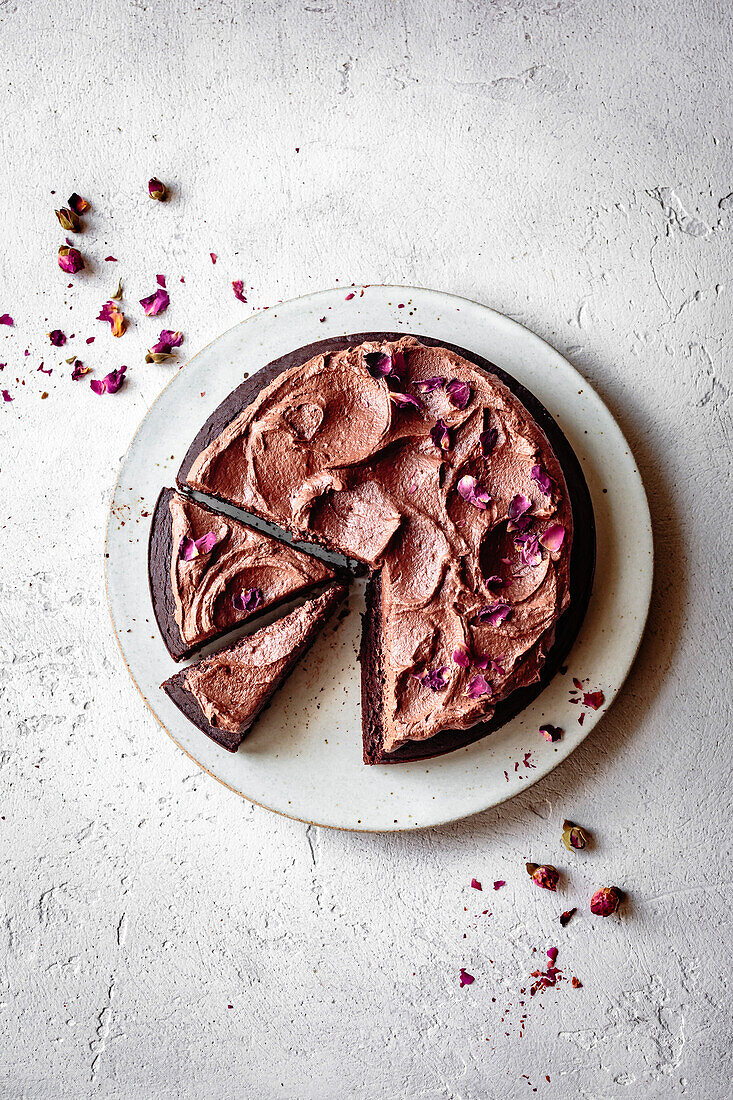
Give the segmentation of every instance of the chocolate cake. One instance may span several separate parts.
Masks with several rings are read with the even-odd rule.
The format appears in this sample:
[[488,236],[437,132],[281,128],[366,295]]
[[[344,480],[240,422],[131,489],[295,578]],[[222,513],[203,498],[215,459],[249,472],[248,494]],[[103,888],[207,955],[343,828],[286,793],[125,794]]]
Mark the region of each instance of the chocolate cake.
[[216,512],[171,489],[163,489],[159,497],[152,518],[148,554],[149,583],[155,616],[167,648],[175,660],[185,659],[206,643],[225,634],[241,624],[293,598],[306,593],[334,578],[334,570],[324,562],[248,525]]
[[578,461],[549,414],[517,381],[476,355],[438,341],[389,333],[367,333],[314,344],[281,358],[236,389],[211,416],[191,446],[179,472],[179,483],[240,507],[295,534],[365,563],[371,571],[362,645],[362,703],[365,762],[387,762],[443,753],[481,737],[528,703],[550,677],[575,637],[589,598],[595,547],[592,507]]
[[347,591],[344,585],[336,584],[284,617],[189,667],[180,671],[161,685],[163,689],[189,720],[213,740],[231,752],[235,752],[253,724],[304,653],[308,650],[332,614],[343,600]]

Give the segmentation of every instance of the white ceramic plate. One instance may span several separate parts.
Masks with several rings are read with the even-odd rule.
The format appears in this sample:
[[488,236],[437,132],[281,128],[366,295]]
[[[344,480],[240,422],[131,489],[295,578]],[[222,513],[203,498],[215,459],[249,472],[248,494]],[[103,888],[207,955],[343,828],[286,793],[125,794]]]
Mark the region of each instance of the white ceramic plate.
[[[563,760],[594,727],[621,687],[639,646],[649,606],[653,568],[653,545],[647,501],[633,457],[616,422],[594,391],[560,354],[522,326],[482,305],[441,292],[405,287],[374,286],[318,292],[262,311],[220,336],[177,373],[147,413],[124,459],[111,505],[107,538],[106,581],[113,624],[127,666],[148,707],[177,744],[207,771],[242,796],[277,812],[320,825],[357,830],[413,829],[447,822],[492,807],[532,784]],[[434,760],[387,766],[364,767],[361,757],[358,650],[363,589],[357,585],[350,598],[351,613],[335,631],[329,629],[291,676],[235,755],[219,748],[184,718],[158,685],[176,670],[157,632],[148,592],[147,553],[149,518],[161,487],[174,484],[178,467],[194,435],[213,410],[242,379],[292,349],[327,337],[372,330],[420,333],[463,346],[503,368],[535,394],[559,424],[581,462],[593,500],[599,549],[594,588],[588,612],[567,662],[568,674],[557,676],[528,708],[490,737]],[[577,721],[583,708],[570,702],[573,676],[604,692],[605,704],[599,711],[587,710],[582,727]],[[537,731],[545,721],[565,729],[563,740],[548,744]]]

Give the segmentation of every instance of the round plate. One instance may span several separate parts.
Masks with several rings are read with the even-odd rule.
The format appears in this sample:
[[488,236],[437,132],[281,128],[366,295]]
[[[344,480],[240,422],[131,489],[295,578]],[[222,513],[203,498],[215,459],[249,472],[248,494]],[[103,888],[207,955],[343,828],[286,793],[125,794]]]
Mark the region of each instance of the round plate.
[[[649,607],[653,569],[653,544],[647,500],[630,448],[606,406],[573,367],[554,349],[517,323],[480,304],[440,292],[408,287],[371,286],[320,292],[261,311],[217,338],[176,374],[147,413],[124,458],[111,505],[107,535],[106,582],[112,621],[125,662],[146,703],[173,740],[205,770],[248,800],[289,816],[323,826],[370,831],[413,829],[445,823],[497,805],[547,774],[589,734],[619,690],[637,653]],[[556,676],[534,702],[501,729],[474,744],[441,757],[411,763],[366,767],[361,762],[360,678],[357,660],[364,590],[357,582],[350,596],[351,613],[336,630],[328,629],[286,682],[236,754],[229,754],[202,735],[158,688],[176,669],[155,627],[148,588],[147,551],[149,520],[161,487],[174,484],[178,467],[200,426],[228,393],[248,375],[294,348],[334,335],[392,329],[439,338],[473,351],[506,370],[533,393],[557,421],[581,463],[593,501],[599,549],[593,593],[587,614],[567,661],[567,674]],[[575,702],[574,677],[586,691],[602,690],[606,702],[596,711]],[[537,731],[546,722],[566,731],[557,743],[547,743]]]

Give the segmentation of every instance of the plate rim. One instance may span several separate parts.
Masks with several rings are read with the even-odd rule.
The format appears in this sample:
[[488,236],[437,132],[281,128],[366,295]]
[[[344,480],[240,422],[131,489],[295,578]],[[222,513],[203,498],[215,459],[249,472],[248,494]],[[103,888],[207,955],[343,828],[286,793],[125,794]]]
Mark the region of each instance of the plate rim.
[[655,571],[655,550],[651,514],[645,487],[630,445],[616,418],[593,386],[562,353],[545,339],[513,318],[476,299],[433,288],[391,283],[373,283],[331,287],[310,292],[266,306],[219,333],[205,344],[171,376],[142,415],[121,458],[111,495],[105,530],[103,568],[105,597],[114,635],[125,667],[143,702],[160,727],[177,747],[201,770],[246,802],[293,821],[341,832],[366,833],[388,833],[417,832],[464,820],[497,807],[529,789],[569,758],[594,730],[598,722],[588,726],[568,751],[538,768],[519,789],[510,789],[484,806],[456,814],[451,813],[429,823],[401,824],[391,827],[362,824],[355,826],[313,820],[266,804],[236,788],[204,764],[182,745],[155,711],[130,666],[117,627],[110,598],[109,577],[110,558],[109,547],[116,496],[128,457],[148,417],[182,371],[228,334],[270,311],[342,292],[366,291],[372,289],[420,293],[478,307],[520,334],[522,339],[557,357],[582,385],[585,392],[592,395],[612,421],[632,460],[644,507],[643,530],[649,553],[649,562],[643,601],[645,610],[639,620],[638,636],[633,650],[625,657],[623,673],[614,688],[613,697],[597,721],[605,716],[617,700],[636,660],[645,635],[651,604]]

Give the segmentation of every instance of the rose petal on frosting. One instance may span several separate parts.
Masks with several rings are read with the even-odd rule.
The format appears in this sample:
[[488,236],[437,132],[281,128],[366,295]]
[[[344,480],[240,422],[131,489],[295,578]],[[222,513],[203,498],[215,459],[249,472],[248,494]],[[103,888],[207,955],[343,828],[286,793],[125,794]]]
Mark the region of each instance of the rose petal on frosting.
[[421,675],[413,674],[413,678],[434,692],[444,691],[448,684],[447,675],[448,670],[447,666],[443,666],[433,670],[427,670]]
[[477,617],[478,621],[482,623],[487,622],[494,626],[499,626],[511,616],[512,612],[512,608],[506,603],[499,602],[492,605],[488,605],[484,607],[478,612]]
[[494,428],[490,428],[480,433],[479,437],[482,456],[487,457],[491,454],[498,441],[498,431]]
[[243,591],[239,594],[232,597],[232,604],[235,610],[250,613],[254,612],[259,606],[263,599],[263,594],[261,589],[255,587]]
[[519,551],[520,559],[523,564],[533,568],[540,564],[542,560],[542,555],[537,537],[532,534],[524,533],[516,536],[514,540],[514,545]]
[[450,433],[448,427],[440,417],[430,432],[431,439],[435,446],[441,450],[450,449]]
[[482,891],[482,886],[481,882],[474,878],[472,878],[470,885],[473,888],[477,890]]
[[558,741],[561,739],[563,732],[562,728],[549,724],[547,724],[539,727],[539,731],[546,740],[553,743]]
[[[47,334],[52,345],[58,347],[64,346],[66,342],[66,336],[61,330],[55,329]],[[0,318],[0,323],[2,323],[2,318]]]
[[484,579],[485,583],[488,588],[501,588],[505,586],[505,582],[503,577],[499,575],[492,575]]
[[471,663],[470,654],[468,649],[464,644],[460,644],[452,651],[452,658],[455,664],[465,669],[469,668]]
[[508,508],[508,517],[510,521],[516,521],[522,517],[531,507],[531,500],[523,494],[519,493],[512,498]]
[[563,543],[565,535],[565,527],[560,524],[553,524],[546,529],[539,538],[540,544],[550,551],[553,552],[559,551]]
[[189,561],[196,557],[198,553],[195,542],[193,539],[188,536],[182,536],[179,546],[179,558],[184,561]]
[[392,357],[388,354],[382,351],[365,353],[364,357],[364,361],[368,371],[373,378],[383,378],[390,374],[392,367]]
[[394,349],[392,356],[393,371],[397,378],[402,378],[406,371],[406,364],[404,350],[400,349]]
[[397,405],[401,407],[413,407],[419,410],[422,410],[422,404],[418,399],[411,395],[392,391],[389,395],[391,400]]
[[536,482],[542,492],[547,496],[551,495],[553,483],[551,479],[539,464],[535,464],[531,469],[530,474],[531,479]]
[[195,541],[196,548],[201,555],[209,554],[218,541],[215,532],[209,532]]
[[475,980],[474,976],[467,972],[464,968],[460,968],[459,977],[460,988],[471,985]]
[[140,300],[140,303],[143,307],[144,311],[147,316],[155,316],[166,310],[170,301],[167,291],[160,286],[155,293]]
[[458,379],[453,379],[447,384],[446,389],[450,403],[455,407],[461,409],[465,409],[469,401],[471,394],[471,389],[469,383]]
[[0,315],[0,325],[3,325],[11,327],[14,325],[14,321],[11,315],[7,313]]
[[80,252],[76,248],[66,245],[59,247],[58,256],[58,263],[60,268],[65,272],[69,274],[74,274],[81,270],[84,266],[83,258]]
[[430,378],[419,380],[413,380],[412,385],[418,388],[424,393],[431,393],[445,385],[446,381],[445,377],[435,376]]
[[475,699],[492,693],[492,689],[490,684],[483,675],[479,673],[472,678],[467,687],[465,694],[470,698]]
[[104,304],[97,319],[110,324],[113,337],[120,337],[124,332],[126,327],[126,323],[124,315],[115,301],[111,300]]
[[243,279],[232,280],[232,285],[235,297],[240,301],[247,304],[247,299],[244,293]]
[[496,891],[506,885],[506,880],[495,880],[493,884],[493,889]]
[[583,705],[591,709],[596,710],[602,706],[605,700],[604,693],[600,690],[593,692],[584,692],[583,697]]
[[491,670],[499,675],[505,675],[505,669],[502,664],[505,659],[503,655],[499,655],[497,658],[491,659],[490,664]]
[[457,491],[462,498],[477,508],[482,510],[486,509],[491,499],[489,493],[477,483],[476,479],[471,475],[465,475],[459,479],[457,486]]

